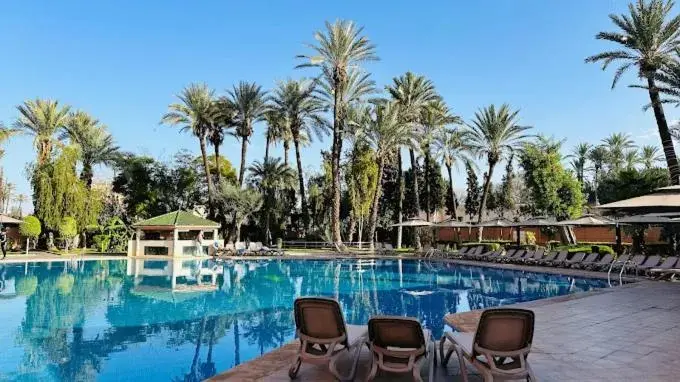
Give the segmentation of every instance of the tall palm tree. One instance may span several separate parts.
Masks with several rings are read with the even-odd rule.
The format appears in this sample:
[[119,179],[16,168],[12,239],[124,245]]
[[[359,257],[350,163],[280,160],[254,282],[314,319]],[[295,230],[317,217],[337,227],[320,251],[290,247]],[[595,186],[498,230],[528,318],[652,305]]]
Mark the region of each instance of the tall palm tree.
[[228,100],[233,106],[236,112],[234,120],[236,128],[236,134],[241,141],[241,161],[239,173],[239,185],[242,186],[244,180],[246,165],[246,158],[248,143],[253,133],[254,124],[264,119],[267,108],[267,92],[258,84],[241,81],[239,84],[234,86],[232,90],[228,91]]
[[284,82],[280,82],[274,92],[272,99],[273,108],[284,117],[287,122],[295,149],[299,188],[304,228],[305,233],[309,228],[310,220],[305,191],[305,184],[301,156],[301,142],[306,137],[311,138],[313,133],[320,138],[327,132],[327,125],[321,114],[327,110],[321,99],[315,96],[317,82],[303,79],[298,81],[289,79]]
[[610,14],[609,18],[621,30],[614,32],[599,32],[595,38],[619,44],[620,49],[601,53],[586,58],[585,62],[602,62],[602,70],[606,69],[613,61],[621,62],[615,73],[612,85],[612,89],[624,73],[631,67],[636,67],[640,78],[646,80],[646,86],[654,113],[672,184],[677,185],[680,181],[680,170],[668,124],[665,116],[656,81],[659,71],[674,60],[674,53],[680,46],[680,14],[669,18],[674,3],[669,0],[638,0],[634,3],[629,4],[629,13],[620,15]]
[[453,219],[458,220],[457,211],[458,204],[454,189],[452,170],[455,166],[457,170],[460,163],[467,164],[472,164],[472,159],[469,157],[470,149],[467,142],[467,131],[456,128],[450,128],[442,131],[434,142],[435,150],[435,156],[439,159],[443,161],[447,169],[449,185],[449,197],[451,205],[453,208],[452,215]]
[[[422,110],[428,103],[437,100],[439,96],[435,89],[434,84],[428,79],[423,76],[417,75],[411,72],[408,72],[401,76],[393,78],[393,83],[385,87],[391,97],[400,107],[400,117],[402,121],[410,126],[415,131],[417,124],[422,116]],[[402,162],[400,148],[397,155],[398,178],[397,180],[399,189],[398,222],[401,223],[403,219],[403,210],[404,186]],[[413,202],[418,212],[420,204],[418,188],[417,171],[417,163],[414,148],[409,148],[409,153],[412,171],[414,175]],[[397,248],[401,247],[402,228],[398,226],[397,243]],[[416,234],[416,248],[420,247],[419,237]]]
[[56,134],[67,124],[69,117],[70,106],[60,106],[59,101],[51,100],[36,99],[26,101],[21,105],[17,106],[20,115],[14,124],[14,127],[25,134],[34,136],[34,142],[37,152],[37,164],[41,165],[46,163],[50,157],[57,139]]
[[266,111],[264,119],[266,123],[265,138],[265,151],[264,160],[267,161],[270,155],[270,147],[280,141],[288,128],[288,124],[284,114],[273,108]]
[[15,201],[17,204],[17,208],[21,217],[23,217],[23,211],[22,209],[23,203],[27,201],[28,199],[28,197],[24,194],[19,194],[15,197]]
[[607,150],[607,162],[612,170],[616,171],[621,169],[626,161],[626,152],[636,147],[635,146],[634,141],[631,139],[629,134],[623,133],[613,133],[602,140],[604,146]]
[[275,213],[277,202],[283,196],[283,192],[293,187],[295,180],[295,175],[292,169],[288,166],[281,163],[280,158],[269,158],[269,160],[261,162],[256,161],[249,167],[250,181],[263,195],[263,209],[265,213],[265,235],[267,242],[271,243],[271,231],[270,227],[272,215]]
[[640,161],[643,165],[645,169],[651,169],[656,162],[663,160],[663,157],[659,154],[659,150],[657,146],[651,145],[645,145],[641,147],[640,156]]
[[[332,234],[336,247],[343,248],[340,227],[340,159],[342,152],[343,131],[345,122],[345,116],[348,100],[348,92],[352,70],[359,76],[358,66],[363,62],[376,60],[375,47],[363,34],[363,28],[357,26],[353,21],[337,20],[333,23],[325,22],[326,30],[315,32],[316,44],[309,44],[315,55],[302,55],[298,57],[309,61],[297,67],[317,67],[321,68],[323,80],[327,83],[322,88],[328,97],[332,99],[333,123],[333,138],[331,154],[332,180],[331,190],[333,198],[332,219]],[[367,76],[360,76],[365,79],[362,83],[367,81]]]
[[374,242],[378,216],[379,202],[382,190],[382,181],[385,165],[398,150],[402,146],[408,147],[414,144],[413,139],[413,131],[410,126],[402,121],[399,115],[399,106],[394,103],[380,103],[373,107],[372,110],[366,109],[369,114],[365,119],[367,123],[360,129],[360,136],[375,150],[375,154],[378,165],[378,173],[375,190],[373,197],[369,224],[370,250],[374,250]]
[[[531,127],[518,125],[518,116],[519,110],[512,110],[509,105],[503,104],[499,109],[492,105],[482,109],[475,113],[475,117],[469,126],[469,144],[472,149],[480,158],[486,157],[488,168],[484,181],[483,191],[478,212],[478,222],[482,221],[485,211],[487,199],[490,191],[491,180],[495,166],[506,155],[510,154],[520,147],[524,140],[529,137],[526,133]],[[481,229],[479,234],[481,237]]]
[[594,172],[593,182],[594,202],[597,207],[599,204],[598,190],[600,174],[607,159],[608,153],[607,149],[601,145],[596,147],[595,147],[590,151],[588,159],[592,162],[592,168]]
[[424,155],[424,173],[425,187],[426,209],[426,220],[429,221],[431,212],[430,200],[431,178],[429,172],[431,164],[431,146],[437,137],[443,130],[446,125],[453,124],[460,124],[463,122],[460,117],[453,114],[443,100],[438,99],[427,103],[422,110],[420,120],[421,126],[420,143],[421,149]]
[[586,142],[581,142],[576,145],[572,150],[572,152],[569,157],[572,157],[571,164],[574,169],[576,173],[577,179],[581,184],[584,184],[585,174],[585,170],[588,159],[589,153],[592,147],[592,145]]
[[[5,127],[0,121],[0,145],[1,145],[18,133],[18,130]],[[1,159],[4,155],[4,150],[0,148],[0,157]]]
[[94,166],[100,164],[108,165],[112,164],[117,157],[119,151],[119,147],[115,145],[113,138],[107,131],[105,126],[85,112],[81,111],[77,111],[70,114],[70,117],[60,137],[62,139],[69,139],[71,143],[79,146],[81,151],[82,168],[80,177],[85,183],[89,190],[92,186],[93,174]]

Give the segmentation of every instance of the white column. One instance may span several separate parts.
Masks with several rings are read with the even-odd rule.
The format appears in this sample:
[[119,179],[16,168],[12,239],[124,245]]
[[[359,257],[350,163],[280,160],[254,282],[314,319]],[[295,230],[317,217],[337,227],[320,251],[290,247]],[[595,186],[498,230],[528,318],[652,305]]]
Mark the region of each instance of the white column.
[[141,252],[141,242],[140,244],[141,237],[140,239],[141,235],[142,232],[140,228],[136,229],[136,241],[135,252],[135,256],[141,256],[144,254],[139,252]]
[[178,256],[180,255],[177,250],[178,246],[179,237],[178,233],[180,232],[175,228],[173,231],[173,247],[172,245],[170,256]]

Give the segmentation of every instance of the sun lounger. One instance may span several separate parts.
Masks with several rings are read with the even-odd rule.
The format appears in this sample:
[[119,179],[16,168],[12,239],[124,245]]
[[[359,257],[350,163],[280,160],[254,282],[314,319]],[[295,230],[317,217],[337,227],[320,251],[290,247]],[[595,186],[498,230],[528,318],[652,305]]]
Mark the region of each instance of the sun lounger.
[[636,275],[639,272],[643,272],[643,273],[648,269],[654,268],[658,266],[661,261],[661,256],[656,255],[652,255],[647,258],[642,264],[638,265],[635,266]]
[[528,264],[535,259],[543,257],[544,251],[540,250],[536,251],[527,251],[524,256],[516,260],[515,259],[515,263],[520,264]]
[[572,268],[584,269],[586,267],[595,264],[600,254],[595,252],[596,253],[591,253],[586,256],[581,262],[572,264],[571,265]]
[[569,251],[561,251],[552,259],[547,259],[547,258],[543,261],[540,262],[540,265],[555,266],[564,263],[567,259],[569,255]]
[[[475,333],[451,332],[445,333],[440,342],[440,350],[442,366],[446,366],[451,355],[455,350],[460,364],[461,378],[464,382],[468,381],[466,361],[477,369],[485,381],[516,379],[537,381],[527,359],[532,346],[534,327],[534,314],[531,310],[501,308],[484,310],[481,316]],[[444,355],[444,346],[446,341],[450,341],[453,345]]]
[[619,256],[610,264],[610,265],[609,269],[616,270],[616,269],[620,269],[623,265],[623,264],[627,263],[630,258],[630,254],[623,254]]
[[436,355],[435,345],[428,330],[424,330],[417,319],[392,316],[378,316],[370,319],[368,323],[369,337],[367,345],[372,355],[372,364],[367,380],[371,381],[376,375],[378,370],[382,370],[397,373],[411,373],[416,381],[422,381],[420,370],[424,361],[429,360],[429,380],[433,381],[434,366]]
[[494,261],[498,258],[502,256],[503,252],[503,248],[498,250],[485,253],[487,254],[480,255],[480,260],[487,261],[487,262]]
[[636,270],[638,266],[642,264],[646,260],[646,256],[644,255],[638,254],[640,255],[635,255],[629,259],[629,260],[625,265],[626,270],[632,270],[630,269]]
[[391,243],[382,243],[382,248],[378,250],[379,254],[386,255],[390,255],[395,253],[394,247],[393,247]]
[[651,276],[659,274],[663,274],[664,272],[674,268],[678,262],[679,257],[673,256],[668,256],[659,266],[647,269],[645,273],[649,276]]
[[522,249],[519,249],[515,251],[515,253],[508,256],[502,256],[504,257],[500,259],[500,263],[501,262],[507,263],[520,258],[523,257],[526,251]]
[[491,260],[491,261],[498,262],[502,262],[504,259],[505,258],[509,257],[514,256],[517,250],[518,249],[511,249],[513,248],[506,250],[504,255],[501,250],[501,255],[492,259]]
[[549,258],[552,254],[552,258],[556,257],[556,252],[551,252],[547,254],[543,251],[536,251],[533,257],[524,261],[525,264],[530,265],[534,265],[538,264],[545,259]]
[[469,260],[475,260],[479,258],[479,255],[481,255],[483,250],[483,246],[476,246],[469,248],[467,252],[463,255],[463,258]]
[[591,264],[585,265],[583,269],[594,270],[607,270],[611,264],[614,260],[614,258],[612,254],[605,254],[599,261]]
[[573,255],[570,259],[567,259],[560,263],[555,263],[556,266],[566,267],[570,267],[583,261],[586,255],[586,253],[582,252],[578,252]]
[[[294,305],[294,310],[296,329],[296,333],[300,341],[300,345],[292,365],[289,370],[289,376],[292,380],[297,377],[302,361],[314,364],[327,364],[332,374],[340,380],[354,380],[356,367],[361,346],[367,339],[367,326],[345,325],[341,309],[337,301],[328,298],[312,297],[296,298]],[[342,376],[337,369],[336,362],[345,351],[350,352],[352,348],[356,348],[354,361],[349,372]]]

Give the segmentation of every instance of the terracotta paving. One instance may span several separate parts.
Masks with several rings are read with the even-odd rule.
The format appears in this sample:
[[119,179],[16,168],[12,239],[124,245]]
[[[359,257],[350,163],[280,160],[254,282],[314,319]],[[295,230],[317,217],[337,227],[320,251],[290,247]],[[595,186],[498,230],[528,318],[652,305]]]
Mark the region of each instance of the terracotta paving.
[[[536,323],[533,349],[529,359],[540,381],[675,381],[680,374],[680,317],[680,284],[661,282],[642,281],[619,287],[519,304],[534,311],[536,315]],[[250,362],[245,363],[214,378],[215,381],[288,381],[287,370],[297,345],[293,342]],[[299,381],[332,381],[333,377],[323,366],[303,365],[298,377]],[[479,311],[446,316],[446,321],[464,331],[474,330],[479,316]],[[460,381],[458,362],[454,356],[446,368],[437,366],[435,381]],[[355,381],[364,380],[370,364],[368,351],[363,348]],[[380,375],[376,381],[407,381],[411,378],[393,375]],[[479,375],[472,375],[470,381],[480,381]],[[423,379],[427,380],[427,370],[423,370]]]

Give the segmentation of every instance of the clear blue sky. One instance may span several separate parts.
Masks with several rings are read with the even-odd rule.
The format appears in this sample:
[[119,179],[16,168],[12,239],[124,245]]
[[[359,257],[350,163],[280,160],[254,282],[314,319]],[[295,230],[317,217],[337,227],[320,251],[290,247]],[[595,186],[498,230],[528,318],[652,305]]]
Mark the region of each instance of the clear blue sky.
[[[303,43],[313,42],[313,32],[323,27],[324,20],[353,19],[365,27],[365,34],[375,43],[381,61],[367,65],[380,87],[408,69],[431,78],[452,109],[468,121],[479,106],[506,102],[521,109],[522,122],[545,134],[567,139],[567,149],[579,141],[596,142],[613,131],[629,132],[639,144],[658,143],[653,115],[640,109],[648,100],[646,92],[624,87],[635,80],[633,73],[622,81],[617,89],[609,91],[613,72],[602,72],[597,65],[583,63],[585,57],[609,47],[593,38],[598,31],[614,29],[606,15],[625,11],[627,1],[613,0],[432,1],[428,2],[400,1],[378,2],[364,1],[323,2],[297,1],[228,1],[4,2],[0,9],[0,120],[9,125],[17,118],[16,105],[31,97],[53,98],[85,110],[107,124],[122,149],[167,160],[182,147],[199,153],[195,138],[158,123],[168,104],[175,101],[175,95],[190,82],[206,82],[220,93],[240,80],[255,81],[270,89],[277,80],[313,74],[309,71],[295,70],[295,55],[308,52]],[[35,156],[30,137],[12,139],[1,162],[10,181],[16,184],[19,192],[31,195],[24,168]],[[330,139],[305,149],[303,161],[306,168],[318,168],[319,150],[330,145]],[[263,157],[264,143],[261,125],[249,149],[248,162]],[[239,163],[239,143],[228,140],[223,151],[237,167]],[[667,107],[668,119],[676,120],[678,111]],[[98,169],[98,177],[110,176],[110,171]],[[462,186],[465,177],[457,175],[458,186]]]

